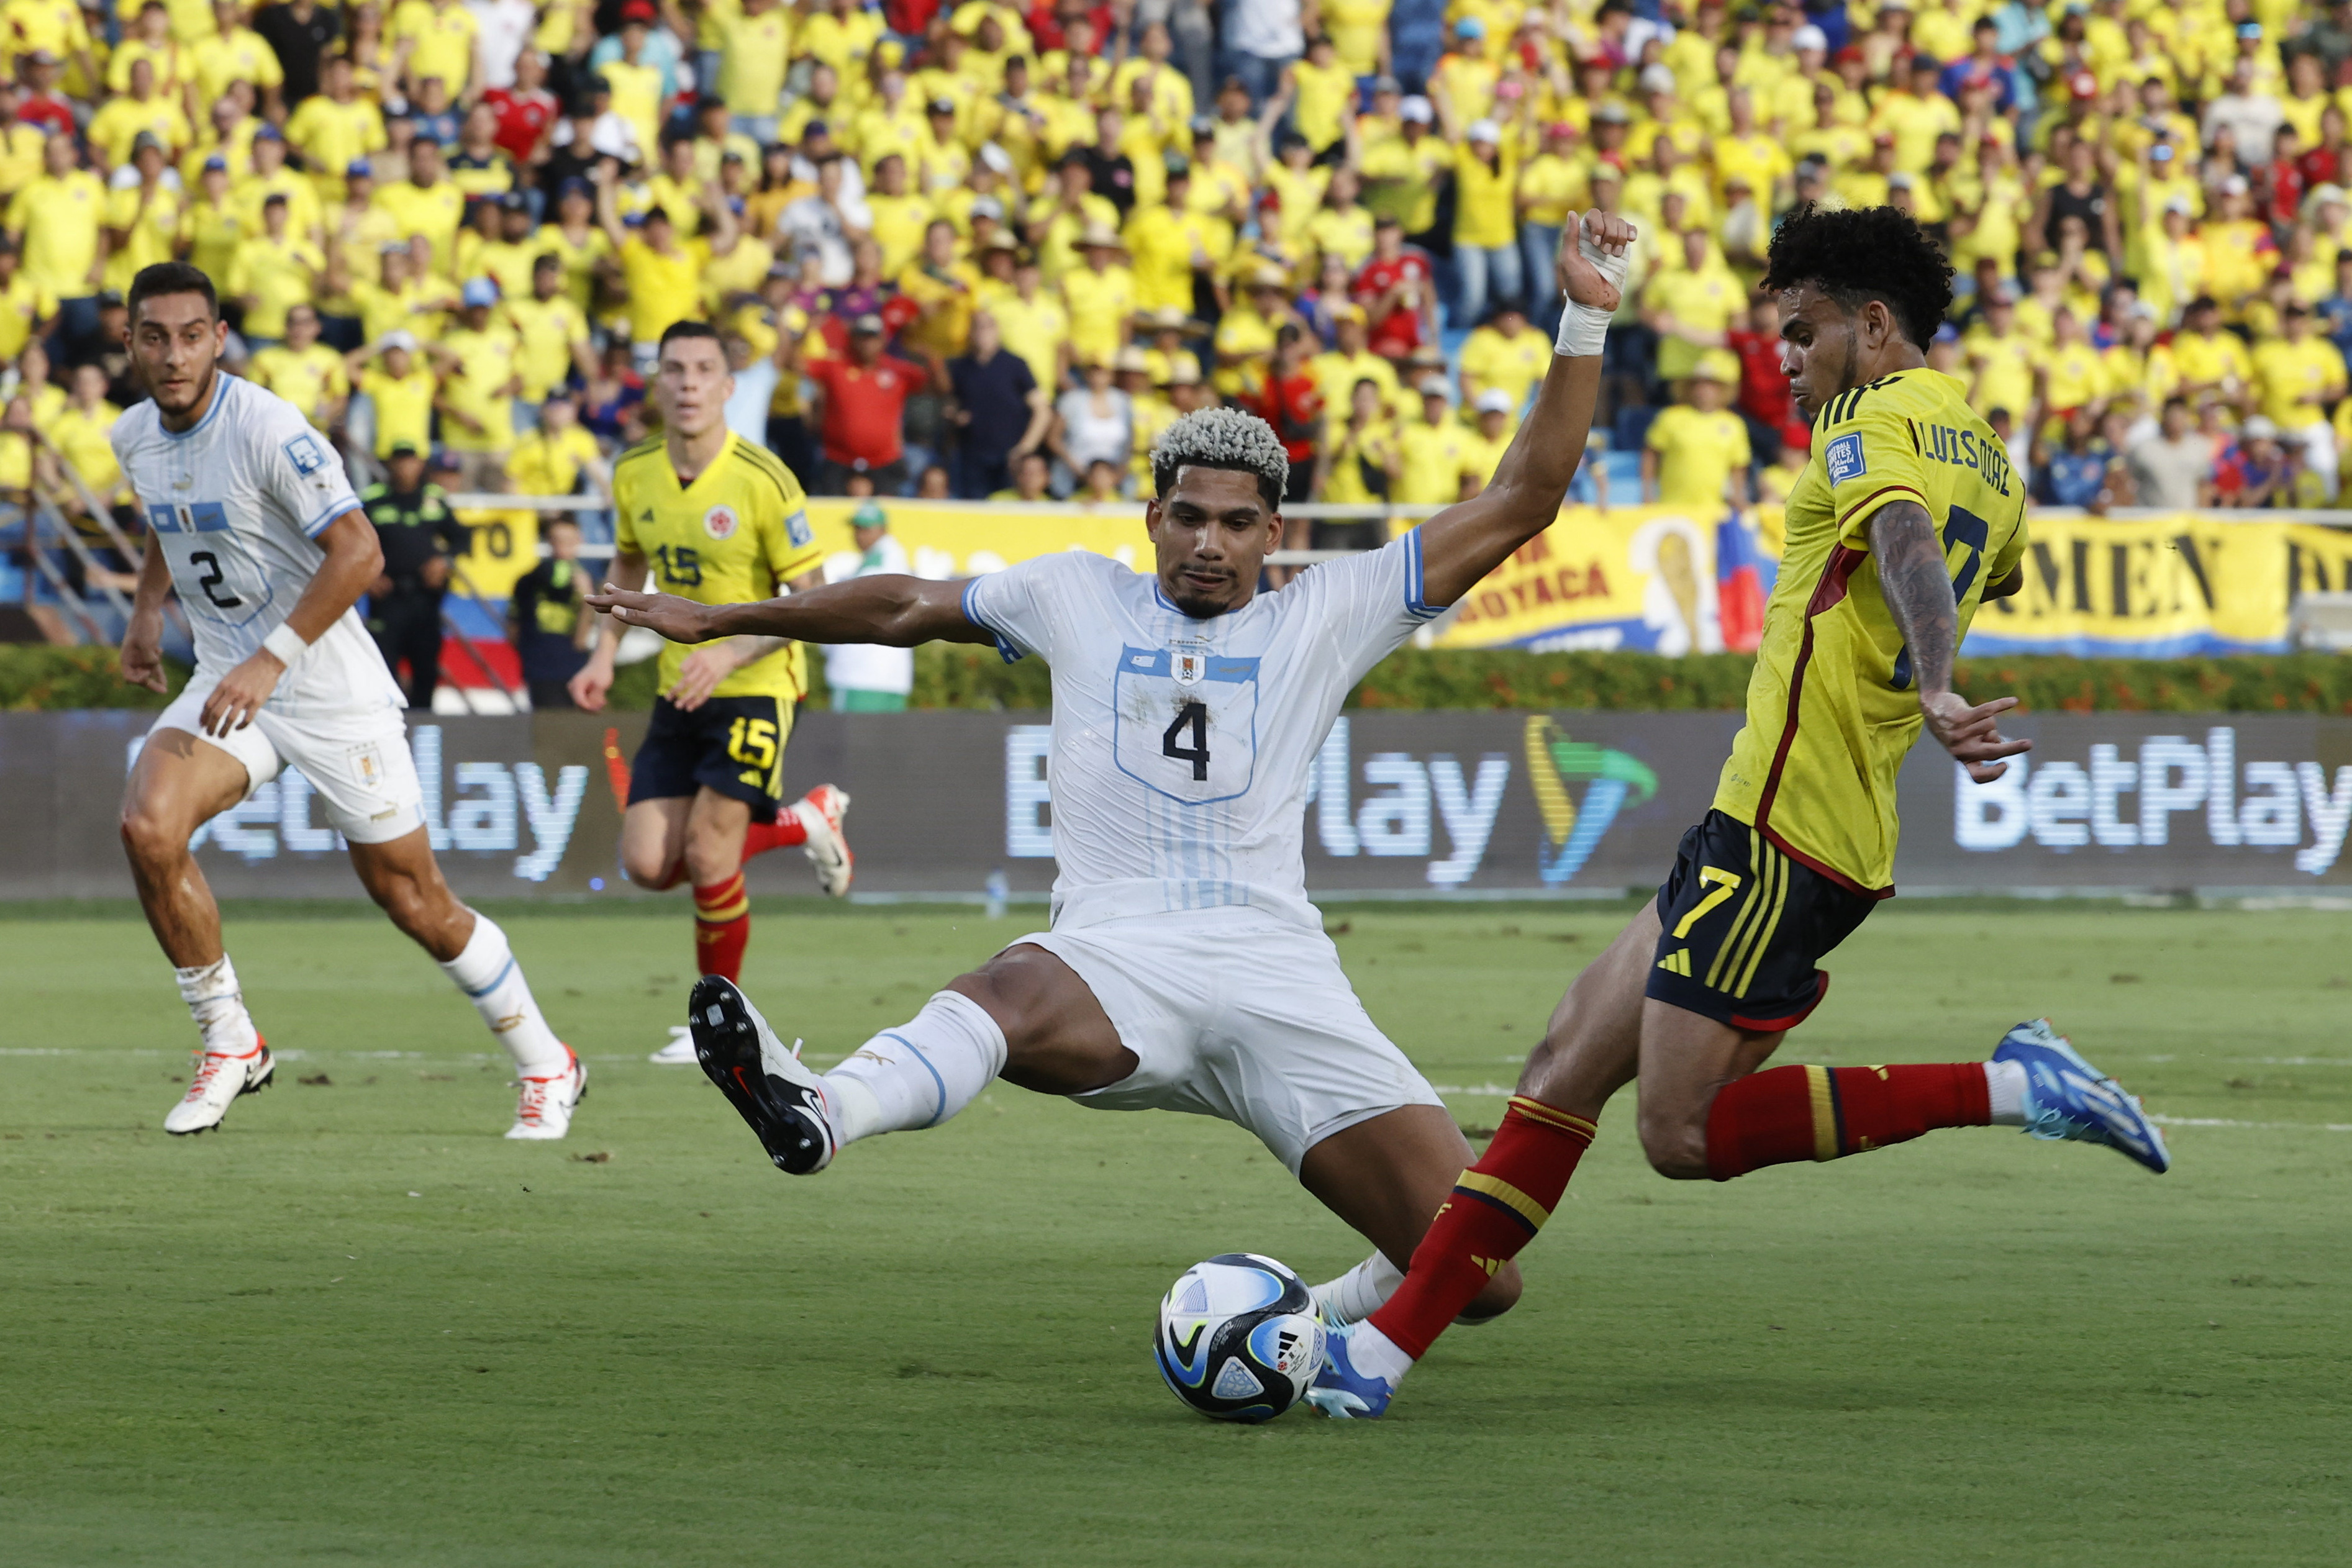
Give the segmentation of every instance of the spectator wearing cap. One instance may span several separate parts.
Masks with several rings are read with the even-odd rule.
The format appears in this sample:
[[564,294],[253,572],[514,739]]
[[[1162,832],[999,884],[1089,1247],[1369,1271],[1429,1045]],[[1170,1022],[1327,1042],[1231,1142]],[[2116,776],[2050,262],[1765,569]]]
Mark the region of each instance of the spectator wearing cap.
[[103,224],[107,192],[98,177],[79,166],[79,154],[70,135],[51,134],[44,147],[43,175],[20,190],[10,201],[3,219],[7,237],[21,248],[24,268],[32,280],[58,300],[58,340],[70,357],[92,338],[97,329],[97,296],[103,284]]
[[1753,497],[1748,470],[1753,456],[1746,423],[1726,406],[1740,377],[1738,358],[1727,350],[1711,350],[1698,357],[1682,385],[1682,401],[1661,410],[1650,424],[1640,457],[1643,499],[1665,506],[1688,508],[1702,524],[1715,521],[1726,505],[1747,506]]
[[658,146],[659,130],[676,101],[674,72],[679,51],[676,37],[668,29],[653,27],[656,13],[651,0],[624,0],[618,34],[603,38],[590,53],[589,64],[610,94],[610,111],[625,123],[641,157]]
[[679,219],[658,206],[647,212],[635,235],[621,222],[615,180],[609,165],[600,166],[597,193],[599,221],[612,247],[624,287],[634,356],[641,370],[648,370],[656,361],[660,336],[673,323],[696,316],[699,311],[700,271],[712,254],[732,249],[738,235],[736,221],[729,207],[714,204],[708,209],[715,228],[709,241],[680,238]]
[[589,322],[563,287],[561,261],[551,254],[541,253],[530,263],[527,287],[518,295],[502,290],[502,316],[517,339],[517,370],[521,381],[516,416],[526,428],[535,422],[535,410],[548,396],[575,381],[584,382],[594,371]]
[[320,341],[320,323],[316,306],[302,300],[287,309],[284,342],[254,351],[246,372],[250,380],[290,402],[322,433],[341,429],[352,386],[343,357]]
[[150,132],[141,132],[134,141],[131,161],[137,183],[109,190],[105,216],[107,246],[106,287],[125,294],[141,267],[174,258],[186,203],[181,192],[164,180],[167,164],[164,146]]
[[444,448],[455,463],[464,488],[478,491],[496,488],[515,435],[513,402],[524,388],[518,363],[519,344],[512,329],[496,318],[500,297],[496,282],[478,277],[464,284],[457,322],[427,348],[440,382],[434,407],[440,419]]
[[302,98],[283,128],[287,141],[301,154],[320,201],[328,204],[343,200],[348,167],[387,148],[389,140],[380,106],[358,92],[351,60],[341,53],[329,57],[323,66],[319,92]]
[[1507,138],[1502,126],[1493,119],[1480,118],[1468,125],[1464,144],[1456,152],[1453,179],[1454,194],[1454,261],[1460,281],[1460,323],[1473,325],[1484,321],[1490,300],[1519,307],[1525,303],[1515,211],[1518,162],[1517,135]]
[[1465,139],[1467,125],[1494,112],[1501,68],[1488,48],[1490,31],[1484,16],[1465,14],[1454,22],[1450,47],[1429,74],[1427,84],[1429,99],[1448,142],[1457,143]]
[[[854,643],[830,645],[825,652],[825,677],[834,711],[851,713],[900,712],[906,709],[914,681],[914,653],[910,648]],[[869,500],[854,510],[850,519],[855,552],[840,552],[825,561],[825,580],[835,583],[866,576],[910,574],[911,566],[906,549],[890,531],[887,514],[882,507]]]
[[1483,490],[1514,440],[1517,423],[1517,411],[1508,402],[1507,394],[1493,388],[1469,400],[1472,422],[1464,444],[1465,496],[1474,496]]
[[357,392],[346,417],[352,438],[384,459],[403,444],[418,453],[429,449],[432,414],[438,384],[413,332],[397,329],[345,356],[346,371]]
[[261,232],[237,245],[220,291],[242,308],[239,329],[249,350],[271,346],[285,337],[287,312],[294,306],[317,298],[327,268],[324,254],[316,245],[292,229],[289,218],[289,203],[285,192],[271,192],[261,203]]
[[2332,499],[2337,488],[2338,463],[2328,412],[2346,395],[2347,385],[2346,359],[2332,342],[2312,331],[2311,313],[2300,300],[2290,300],[2281,314],[2281,336],[2259,343],[2250,355],[2261,413],[2277,425],[2283,439],[2299,446],[2304,467],[2317,477],[2326,495]]
[[848,325],[847,355],[816,360],[806,370],[816,394],[814,412],[821,435],[822,462],[818,488],[823,495],[847,495],[853,476],[869,479],[875,493],[895,496],[902,490],[906,479],[902,427],[905,402],[919,385],[920,374],[910,363],[884,355],[884,325],[877,314],[858,317]]
[[993,306],[973,316],[967,351],[949,361],[946,370],[953,401],[950,418],[957,432],[952,474],[956,496],[977,501],[1008,486],[1020,458],[1044,445],[1055,418],[1053,398],[1020,355],[1005,350]]
[[1072,245],[1083,259],[1083,265],[1065,274],[1061,286],[1068,312],[1072,355],[1080,361],[1094,360],[1107,365],[1128,340],[1138,297],[1135,275],[1127,264],[1129,251],[1112,226],[1089,224],[1076,234]]
[[1454,414],[1449,389],[1443,374],[1433,371],[1418,382],[1421,413],[1402,424],[1397,438],[1399,472],[1391,495],[1393,504],[1408,506],[1448,505],[1461,498],[1472,432]]
[[1445,236],[1436,234],[1439,187],[1454,163],[1454,147],[1431,133],[1435,116],[1429,99],[1412,96],[1401,100],[1399,136],[1365,147],[1360,163],[1369,189],[1367,203],[1378,218],[1394,217],[1413,244],[1424,248],[1442,244]]
[[233,181],[232,188],[247,231],[259,232],[262,205],[271,194],[283,195],[287,200],[289,232],[316,245],[323,241],[323,214],[316,187],[310,178],[289,166],[287,143],[278,128],[265,121],[254,131],[249,170]]
[[1556,334],[1563,300],[1556,283],[1557,256],[1562,235],[1573,216],[1591,202],[1586,162],[1576,153],[1577,127],[1563,119],[1544,126],[1540,151],[1522,165],[1516,194],[1523,272],[1529,298],[1530,320],[1547,339]]
[[423,452],[414,443],[396,442],[387,453],[388,479],[364,488],[359,497],[383,550],[380,574],[368,591],[367,625],[395,677],[405,664],[408,673],[405,689],[410,709],[430,712],[438,681],[442,638],[441,611],[455,559],[467,550],[469,533],[457,519],[439,484],[428,482]]

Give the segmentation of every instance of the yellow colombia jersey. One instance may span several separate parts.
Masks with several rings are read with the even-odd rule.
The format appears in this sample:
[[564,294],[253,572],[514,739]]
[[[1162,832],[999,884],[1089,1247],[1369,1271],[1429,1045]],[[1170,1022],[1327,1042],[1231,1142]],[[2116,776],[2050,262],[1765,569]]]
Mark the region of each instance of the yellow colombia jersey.
[[[619,457],[614,471],[617,549],[643,555],[648,560],[653,588],[706,603],[750,602],[773,598],[781,584],[819,567],[824,556],[806,515],[804,493],[779,458],[730,433],[720,455],[691,485],[681,489],[661,435],[639,444]],[[766,696],[795,702],[806,687],[802,646],[795,643],[736,672],[713,689],[713,697]],[[688,647],[667,643],[660,656],[658,689],[666,693],[675,685]]]
[[1757,828],[1791,857],[1864,893],[1890,892],[1897,837],[1896,772],[1923,726],[1909,656],[1884,601],[1870,551],[1869,520],[1883,505],[1904,498],[1924,504],[1936,527],[1953,576],[1963,637],[1988,584],[2015,569],[2025,547],[2025,491],[1997,437],[1967,404],[1961,382],[1924,367],[1898,372],[1832,399],[1813,423],[1812,455],[1786,503],[1786,549],[1769,602],[1742,727],[1720,778],[1715,807]]

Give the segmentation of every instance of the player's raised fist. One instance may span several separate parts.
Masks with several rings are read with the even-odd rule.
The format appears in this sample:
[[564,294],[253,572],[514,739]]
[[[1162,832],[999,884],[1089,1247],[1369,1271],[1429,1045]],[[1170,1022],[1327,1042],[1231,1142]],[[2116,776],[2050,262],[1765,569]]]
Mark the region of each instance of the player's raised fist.
[[1564,235],[1557,261],[1558,280],[1567,298],[1576,305],[1613,311],[1619,307],[1635,232],[1633,225],[1622,216],[1593,208]]

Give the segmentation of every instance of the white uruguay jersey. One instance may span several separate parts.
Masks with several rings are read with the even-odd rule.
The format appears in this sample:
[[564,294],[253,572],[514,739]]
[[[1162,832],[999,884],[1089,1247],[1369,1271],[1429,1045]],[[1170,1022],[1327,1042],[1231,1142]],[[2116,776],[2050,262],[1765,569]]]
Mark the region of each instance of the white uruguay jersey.
[[[218,677],[251,655],[293,609],[325,558],[315,538],[338,515],[360,508],[338,454],[291,402],[241,378],[221,373],[206,416],[187,433],[167,431],[152,399],[131,406],[116,423],[110,438],[120,465],[166,559],[194,634],[199,672]],[[354,610],[347,610],[284,677],[268,706],[290,716],[306,708],[400,706],[400,693]]]
[[1199,621],[1174,608],[1155,580],[1091,553],[1068,550],[972,580],[962,600],[966,616],[994,635],[1007,662],[1034,652],[1053,666],[1053,720],[1049,768],[1055,861],[1054,925],[1076,926],[1127,915],[1248,904],[1320,928],[1304,888],[1302,838],[1306,789],[1320,747],[1348,693],[1375,664],[1440,612],[1423,600],[1418,532],[1376,551],[1313,567],[1278,592],[1259,594],[1239,611]]

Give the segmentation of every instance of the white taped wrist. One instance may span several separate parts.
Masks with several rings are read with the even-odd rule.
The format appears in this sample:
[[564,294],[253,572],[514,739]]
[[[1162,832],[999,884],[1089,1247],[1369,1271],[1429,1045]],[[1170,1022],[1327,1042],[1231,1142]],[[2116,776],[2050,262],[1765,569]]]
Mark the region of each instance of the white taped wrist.
[[290,670],[309,648],[310,643],[287,622],[282,622],[264,638],[262,647],[279,659],[282,664]]
[[1568,300],[1562,315],[1555,345],[1557,354],[1570,357],[1593,357],[1601,353],[1612,313]]

